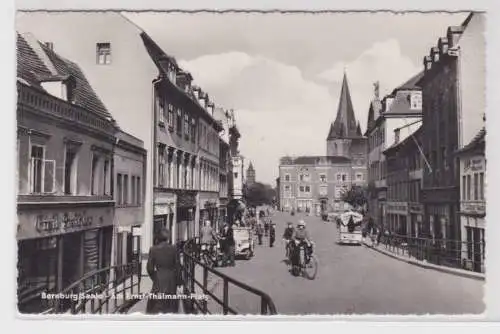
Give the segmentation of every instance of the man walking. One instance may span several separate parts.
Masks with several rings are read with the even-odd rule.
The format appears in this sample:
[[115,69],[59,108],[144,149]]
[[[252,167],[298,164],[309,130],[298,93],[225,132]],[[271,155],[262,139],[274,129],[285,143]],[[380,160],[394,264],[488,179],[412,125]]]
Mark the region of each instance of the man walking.
[[[235,266],[235,243],[233,229],[231,225],[225,224],[222,233],[222,238],[221,236],[224,255],[223,265]],[[229,265],[228,263],[229,260]]]
[[259,245],[262,245],[263,230],[263,225],[261,221],[259,220],[257,223],[256,229],[256,233],[258,238],[258,241]]
[[275,237],[276,231],[275,227],[276,227],[275,223],[272,223],[271,221],[270,230],[269,234],[270,233],[269,237],[270,247],[273,247],[273,245],[275,241]]

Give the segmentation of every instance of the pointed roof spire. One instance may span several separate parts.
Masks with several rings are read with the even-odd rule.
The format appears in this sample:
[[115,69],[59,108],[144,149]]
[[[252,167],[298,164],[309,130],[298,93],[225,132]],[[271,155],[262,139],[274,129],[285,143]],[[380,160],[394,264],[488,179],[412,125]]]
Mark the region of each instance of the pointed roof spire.
[[249,171],[253,171],[254,169],[252,162],[250,161],[248,169]]
[[347,76],[344,68],[344,74],[340,96],[335,122],[331,125],[330,130],[328,135],[328,139],[337,138],[348,138],[359,137],[357,131],[356,120],[351,99],[349,88],[347,80]]
[[358,120],[357,126],[357,130],[356,128],[357,135],[362,136],[362,134],[360,124]]

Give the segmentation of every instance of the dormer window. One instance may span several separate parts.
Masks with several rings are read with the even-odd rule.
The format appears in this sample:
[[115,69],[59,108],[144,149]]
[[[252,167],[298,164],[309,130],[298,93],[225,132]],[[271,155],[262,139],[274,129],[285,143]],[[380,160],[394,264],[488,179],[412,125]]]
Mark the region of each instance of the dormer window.
[[412,92],[410,98],[410,109],[413,110],[421,110],[422,108],[422,93],[418,91],[414,91],[416,92]]
[[42,82],[41,85],[44,89],[46,91],[53,96],[66,101],[70,103],[74,103],[74,99],[75,81],[70,78],[63,81],[52,81]]
[[111,48],[110,43],[97,43],[96,46],[96,61],[98,65],[106,65],[111,64]]
[[386,99],[386,111],[389,111],[391,106],[392,106],[392,105],[394,98],[390,97]]

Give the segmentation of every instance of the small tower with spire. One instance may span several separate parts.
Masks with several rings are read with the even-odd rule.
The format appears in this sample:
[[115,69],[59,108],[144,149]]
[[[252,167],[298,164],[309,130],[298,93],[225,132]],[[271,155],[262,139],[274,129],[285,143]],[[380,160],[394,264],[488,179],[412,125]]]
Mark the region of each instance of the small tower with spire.
[[347,76],[344,70],[344,75],[342,85],[335,121],[331,124],[327,139],[327,156],[337,156],[351,158],[353,153],[352,150],[352,143],[356,144],[359,140],[363,141],[364,138],[362,134],[360,124],[356,120],[354,112],[347,79]]
[[246,174],[246,182],[247,186],[249,186],[255,183],[256,181],[255,169],[254,168],[252,162],[250,162]]

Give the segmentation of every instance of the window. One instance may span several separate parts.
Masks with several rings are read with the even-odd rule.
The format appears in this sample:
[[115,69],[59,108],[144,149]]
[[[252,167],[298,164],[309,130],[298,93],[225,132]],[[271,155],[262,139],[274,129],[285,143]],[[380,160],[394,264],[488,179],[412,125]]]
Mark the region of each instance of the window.
[[327,182],[327,179],[326,174],[320,174],[319,176],[320,182],[325,183]]
[[347,181],[347,174],[343,173],[345,174],[342,174],[342,180],[343,182]]
[[31,157],[30,176],[31,174],[30,183],[30,188],[32,193],[42,193],[42,181],[44,158],[44,147],[42,146],[33,145],[31,148]]
[[299,192],[304,192],[304,186],[299,186]]
[[70,195],[75,194],[76,190],[77,175],[76,174],[77,170],[77,166],[76,162],[77,158],[77,153],[76,149],[70,146],[66,146],[65,162],[64,175],[64,193]]
[[411,95],[410,101],[412,110],[417,110],[422,109],[422,93],[420,92],[412,92]]
[[174,108],[172,104],[168,104],[168,116],[167,120],[170,132],[171,131],[173,131],[174,125]]
[[117,176],[117,187],[116,185],[117,204],[119,205],[123,204],[123,193],[122,174],[118,173]]
[[484,192],[484,174],[482,171],[479,175],[479,180],[480,198],[478,199],[483,200],[485,199]]
[[123,204],[128,204],[129,202],[129,194],[128,190],[129,182],[128,175],[124,175],[123,182]]
[[336,177],[337,181],[341,181],[342,179],[342,174],[338,173],[337,172]]
[[136,184],[137,182],[136,189],[136,193],[137,191],[136,197],[137,205],[141,205],[142,203],[142,190],[141,177],[136,177]]
[[446,147],[442,147],[441,150],[441,154],[442,164],[444,168],[444,169],[448,169],[447,156]]
[[165,166],[165,146],[163,145],[159,145],[158,150],[158,184],[161,188],[162,187],[164,186]]
[[326,186],[320,186],[319,189],[319,195],[322,196],[327,196],[328,191],[328,187]]
[[108,183],[110,182],[110,169],[109,164],[110,166],[110,162],[107,158],[104,163],[104,195],[110,195],[110,191],[109,193],[110,188]]
[[285,177],[285,182],[290,182],[290,174],[286,174]]
[[471,196],[471,175],[467,175],[466,189],[467,195],[467,200],[470,200]]
[[184,131],[185,137],[188,141],[189,137],[190,127],[189,119],[189,115],[186,113],[184,116]]
[[179,109],[177,111],[177,124],[176,126],[177,134],[180,135],[182,134],[182,111],[183,110]]
[[302,174],[299,175],[299,180],[302,181],[304,181],[304,175]]
[[305,186],[305,191],[306,193],[310,193],[311,191],[311,190],[310,186]]
[[363,181],[364,178],[362,173],[356,173],[356,181]]
[[158,123],[161,125],[163,125],[165,121],[164,117],[165,115],[165,102],[163,98],[159,98],[158,105]]
[[97,190],[98,186],[97,175],[98,155],[94,154],[93,153],[92,164],[91,169],[92,167],[91,176],[91,195],[97,195]]
[[462,176],[462,200],[466,200],[466,176],[464,176],[466,175]]
[[287,198],[291,197],[291,189],[289,185],[285,185],[287,186],[284,186],[284,197]]
[[97,43],[96,46],[96,56],[97,64],[102,65],[107,65],[111,63],[111,48],[110,43]]
[[191,140],[194,144],[195,143],[196,133],[196,121],[193,117],[191,120]]
[[136,183],[135,176],[131,176],[131,204],[135,205],[136,203],[136,191],[135,186],[136,188]]
[[476,202],[479,198],[479,193],[478,189],[479,185],[479,177],[478,173],[474,173],[474,184],[473,182],[474,190],[474,198],[473,198]]

